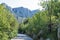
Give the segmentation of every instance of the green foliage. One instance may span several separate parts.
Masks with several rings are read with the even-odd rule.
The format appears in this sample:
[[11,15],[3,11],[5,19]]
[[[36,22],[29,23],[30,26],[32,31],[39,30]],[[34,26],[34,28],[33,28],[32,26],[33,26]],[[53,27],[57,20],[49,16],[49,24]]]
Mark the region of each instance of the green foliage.
[[[44,30],[47,26],[48,21],[47,12],[39,12],[29,20],[28,27],[28,31],[27,29],[28,33],[30,31],[34,33],[34,34],[38,34],[40,30]],[[46,26],[46,27],[45,28],[45,26]]]
[[[57,34],[57,31],[58,29],[57,28],[58,28],[58,26],[60,24],[60,17],[59,16],[60,16],[60,7],[59,6],[60,6],[60,2],[58,0],[52,0],[45,3],[43,7],[45,7],[45,10],[47,10],[48,11],[48,14],[49,16],[48,17],[49,17],[49,22],[48,25],[50,25],[51,28],[50,29],[51,29],[51,31],[48,37],[51,37],[54,38],[54,40],[57,40],[57,39],[55,39],[58,36],[56,35]],[[53,40],[53,39],[50,39]],[[48,26],[49,27],[49,26]],[[47,36],[47,35],[46,35]]]
[[[45,2],[45,0],[43,6],[45,9],[44,11],[41,11],[37,13],[31,18],[28,19],[28,23],[26,24],[24,24],[24,23],[20,25],[20,28],[24,31],[29,35],[32,37],[35,35],[35,36],[34,40],[39,40],[35,38],[41,37],[46,38],[51,38],[51,40],[57,40],[57,31],[58,29],[56,28],[60,27],[60,26],[57,25],[60,25],[60,2],[56,0],[52,0],[52,1]],[[41,31],[42,31],[42,32],[41,33]],[[44,38],[44,40],[45,40],[45,39]]]
[[[35,34],[38,39],[38,36],[41,37],[39,36],[41,31],[41,29],[43,33],[41,33],[42,36],[45,36],[43,34],[46,34],[44,33],[48,31],[47,27],[48,29],[48,24],[49,20],[48,13],[47,11],[43,11],[45,12],[40,12],[36,13],[33,17],[28,19],[28,23],[26,24],[22,24],[22,27],[20,26],[21,29],[24,29],[22,30],[26,32],[25,33],[29,35],[33,38],[33,37]],[[37,39],[36,39],[36,40],[37,40]]]
[[25,19],[19,26],[19,31],[17,32],[22,33],[26,33],[26,29],[28,25],[28,22],[29,18]]
[[8,40],[15,36],[16,36],[18,28],[18,23],[14,17],[12,13],[11,15],[11,12],[2,4],[0,4],[0,40]]

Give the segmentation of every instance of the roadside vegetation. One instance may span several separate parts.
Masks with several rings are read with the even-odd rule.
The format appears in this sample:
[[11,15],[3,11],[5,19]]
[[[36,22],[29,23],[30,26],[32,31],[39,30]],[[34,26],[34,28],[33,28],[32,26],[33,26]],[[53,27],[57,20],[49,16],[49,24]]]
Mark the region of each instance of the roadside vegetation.
[[60,1],[58,0],[53,0],[49,1],[43,1],[43,3],[41,3],[41,4],[44,9],[44,10],[38,12],[31,18],[27,18],[24,22],[19,24],[16,19],[14,15],[9,11],[11,10],[9,10],[2,4],[0,4],[0,40],[9,40],[14,37],[19,33],[27,34],[28,35],[32,38],[34,39],[32,40],[38,40],[42,38],[44,39],[44,40],[49,38],[51,40],[57,40],[58,39],[57,36],[58,38],[57,31],[58,33],[58,28],[60,28]]
[[0,40],[9,40],[17,35],[18,29],[18,23],[16,19],[11,12],[7,9],[6,8],[3,4],[0,4]]
[[28,19],[28,23],[22,23],[22,27],[21,26],[20,24],[20,30],[22,28],[22,31],[27,34],[35,40],[39,40],[40,38],[47,39],[49,38],[51,40],[59,40],[57,39],[58,35],[57,36],[58,29],[60,26],[59,27],[60,23],[60,2],[57,0],[53,0],[49,1],[43,1],[42,5],[44,9],[45,7],[45,10],[43,10],[35,14],[32,18],[28,18],[27,21]]

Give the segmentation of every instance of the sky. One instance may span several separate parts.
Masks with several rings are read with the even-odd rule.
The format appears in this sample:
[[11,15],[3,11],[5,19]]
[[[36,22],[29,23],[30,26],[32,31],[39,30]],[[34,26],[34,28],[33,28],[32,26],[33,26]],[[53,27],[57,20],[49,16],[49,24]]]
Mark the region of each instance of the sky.
[[27,8],[31,10],[40,9],[41,11],[42,7],[39,5],[38,5],[40,0],[0,0],[0,4],[3,3],[5,3],[9,6],[13,8],[19,7],[23,7]]

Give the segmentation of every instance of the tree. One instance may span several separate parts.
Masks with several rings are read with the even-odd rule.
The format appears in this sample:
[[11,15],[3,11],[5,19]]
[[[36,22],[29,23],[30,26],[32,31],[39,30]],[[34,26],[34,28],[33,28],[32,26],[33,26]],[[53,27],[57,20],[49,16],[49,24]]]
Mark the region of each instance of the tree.
[[45,40],[46,38],[50,38],[50,40],[58,40],[56,39],[57,37],[56,32],[58,31],[56,30],[58,27],[59,22],[60,24],[60,11],[59,13],[60,9],[60,6],[59,8],[60,3],[60,2],[59,2],[56,0],[51,0],[53,1],[44,2],[43,8],[44,6],[45,10],[43,10],[37,13],[31,18],[28,19],[28,23],[27,24],[23,24],[22,30],[23,29],[24,29],[26,33],[30,36],[35,40],[37,40],[41,37],[45,38],[43,39]]
[[13,15],[14,14],[10,14],[12,13],[6,8],[7,7],[2,4],[0,4],[0,40],[8,40],[12,38],[13,37],[15,37],[18,31],[18,23],[16,19]]
[[[44,33],[42,33],[43,35],[42,35],[44,38],[50,38],[51,40],[58,40],[54,38],[57,38],[56,31],[57,28],[59,27],[57,25],[58,25],[58,23],[60,22],[59,20],[60,18],[59,18],[59,15],[60,15],[59,9],[60,10],[59,4],[60,4],[60,2],[58,2],[57,0],[51,0],[51,1],[49,1],[44,5],[45,10],[44,11],[39,12],[40,14],[37,15],[37,14],[29,20],[29,22],[28,25],[26,29],[28,29],[26,30],[27,33],[32,35],[36,35],[35,39],[42,29]],[[46,32],[47,29],[47,32]],[[47,28],[45,29],[45,28]],[[45,17],[46,17],[46,18]],[[44,18],[45,18],[45,19]],[[46,20],[47,20],[47,21]],[[36,39],[37,40],[37,39]]]
[[[59,21],[60,18],[59,18],[59,14],[60,14],[59,10],[60,10],[59,4],[60,4],[59,0],[51,0],[46,2],[44,7],[45,7],[45,10],[47,10],[50,18],[49,19],[50,21],[49,21],[49,26],[48,26],[50,30],[50,32],[52,36],[51,37],[53,36],[56,37],[53,35],[52,34],[55,34],[57,38],[57,35],[56,35],[56,30],[59,27],[57,25],[58,25]],[[55,16],[54,20],[52,20],[53,16]],[[53,29],[52,28],[55,28],[55,30],[53,32]],[[57,40],[56,38],[55,40]],[[52,25],[52,24],[54,24]],[[54,27],[54,26],[56,26]],[[54,21],[55,20],[55,21]],[[51,31],[52,31],[52,32]],[[55,32],[54,32],[55,31]],[[51,40],[52,40],[52,39]]]
[[[30,20],[29,18],[28,25],[26,28],[26,30],[27,34],[31,35],[32,38],[34,38],[34,40],[39,40],[37,39],[41,36],[39,36],[40,34],[43,38],[45,35],[43,34],[48,31],[47,26],[48,28],[48,19],[49,19],[47,15],[49,13],[46,11],[44,12],[37,12],[39,13],[35,14],[35,16],[33,16]],[[34,37],[32,36],[37,35]],[[42,31],[43,33],[41,33]]]

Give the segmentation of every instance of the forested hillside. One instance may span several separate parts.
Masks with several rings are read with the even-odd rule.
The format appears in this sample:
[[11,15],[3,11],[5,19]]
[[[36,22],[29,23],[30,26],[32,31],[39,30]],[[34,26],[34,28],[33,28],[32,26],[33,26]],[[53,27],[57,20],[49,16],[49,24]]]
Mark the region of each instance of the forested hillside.
[[12,13],[11,15],[11,12],[6,8],[7,7],[2,4],[0,4],[0,40],[8,40],[16,36],[18,31],[18,23],[16,19]]

